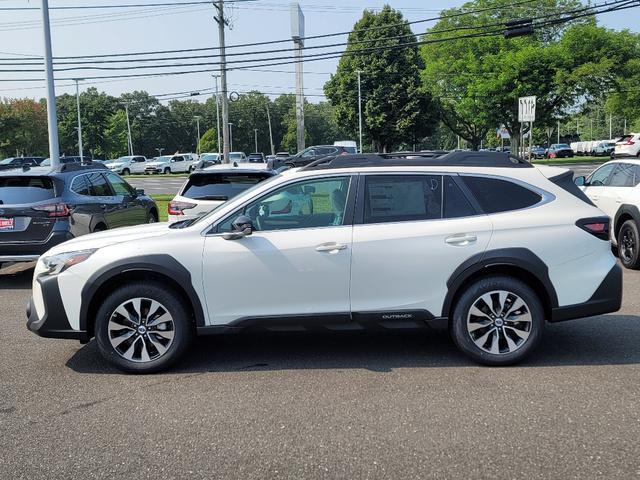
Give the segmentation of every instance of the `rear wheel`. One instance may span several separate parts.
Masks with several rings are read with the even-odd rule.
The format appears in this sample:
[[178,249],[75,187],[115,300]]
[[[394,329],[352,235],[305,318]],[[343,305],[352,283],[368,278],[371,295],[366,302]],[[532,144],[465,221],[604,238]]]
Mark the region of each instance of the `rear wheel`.
[[158,216],[156,212],[154,211],[150,211],[147,218],[147,223],[151,224],[154,223],[158,222]]
[[171,169],[168,167],[165,168],[163,173],[165,174],[169,174],[171,173]]
[[121,370],[134,373],[151,373],[166,369],[184,354],[193,336],[193,326],[189,309],[181,297],[171,290],[154,282],[140,282],[126,285],[110,294],[99,308],[96,318],[96,337],[99,350],[105,359]]
[[618,234],[618,250],[620,260],[625,267],[631,269],[640,269],[640,241],[639,243],[640,237],[637,224],[634,220],[628,220],[623,223]]
[[482,278],[471,284],[461,296],[456,304],[450,323],[451,336],[460,350],[477,362],[497,366],[517,363],[530,354],[540,341],[544,325],[544,313],[539,299],[534,291],[522,281],[510,277],[496,276]]
[[122,174],[123,175],[130,175],[130,170],[128,168],[124,168],[126,169],[123,169]]

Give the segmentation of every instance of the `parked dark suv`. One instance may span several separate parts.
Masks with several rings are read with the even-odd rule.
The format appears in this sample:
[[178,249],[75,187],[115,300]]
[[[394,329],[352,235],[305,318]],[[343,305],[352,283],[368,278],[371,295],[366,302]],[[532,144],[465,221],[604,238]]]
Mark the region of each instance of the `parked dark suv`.
[[[347,148],[341,146],[327,145],[320,145],[318,146],[311,146],[301,151],[294,156],[284,159],[282,164],[291,167],[291,168],[304,166],[321,158],[331,155],[349,154]],[[274,169],[279,167],[282,165],[274,165]]]
[[109,171],[102,165],[83,166],[73,163],[61,165],[57,170],[50,167],[38,167],[0,171],[0,263],[36,260],[43,253],[55,245],[75,237],[89,233],[114,228],[158,221],[158,208],[152,199],[144,195],[144,191],[134,189],[118,175]]
[[37,166],[46,159],[43,157],[11,157],[0,161],[0,170],[14,169],[23,167],[24,165],[33,166]]

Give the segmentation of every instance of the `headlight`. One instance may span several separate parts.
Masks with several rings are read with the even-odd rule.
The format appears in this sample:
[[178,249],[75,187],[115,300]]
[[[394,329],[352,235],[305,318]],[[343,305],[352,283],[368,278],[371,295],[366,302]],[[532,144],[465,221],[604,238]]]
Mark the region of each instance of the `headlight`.
[[88,249],[77,251],[67,252],[45,257],[42,258],[42,263],[45,268],[42,274],[45,275],[56,275],[77,264],[81,263],[90,257],[97,249]]

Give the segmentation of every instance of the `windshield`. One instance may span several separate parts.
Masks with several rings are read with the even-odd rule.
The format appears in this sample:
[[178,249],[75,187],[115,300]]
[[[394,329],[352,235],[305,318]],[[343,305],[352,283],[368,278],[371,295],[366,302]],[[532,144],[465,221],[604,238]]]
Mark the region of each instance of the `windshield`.
[[207,200],[226,200],[235,196],[271,176],[265,173],[255,172],[257,173],[217,173],[192,175],[188,181],[181,196],[194,199]]
[[164,156],[156,157],[158,158],[153,161],[162,162],[169,162],[173,157],[173,155],[167,155],[169,156]]
[[236,160],[234,161],[242,160],[244,156],[243,154],[239,153],[230,153],[229,156],[230,160]]
[[201,160],[210,161],[214,161],[218,159],[219,155],[217,154],[202,154],[200,157]]
[[565,144],[556,144],[555,147],[556,149],[563,148],[569,149],[570,148],[569,145]]
[[16,159],[12,158],[8,158],[1,161],[0,160],[0,165],[8,165],[13,163]]
[[[271,183],[280,177],[279,175],[274,175],[274,176],[256,184],[246,190],[237,196],[234,200],[248,198],[250,198],[255,190],[261,187]],[[205,215],[196,218],[191,222],[182,226],[188,226],[202,223],[207,221],[216,210],[227,204],[223,203]]]

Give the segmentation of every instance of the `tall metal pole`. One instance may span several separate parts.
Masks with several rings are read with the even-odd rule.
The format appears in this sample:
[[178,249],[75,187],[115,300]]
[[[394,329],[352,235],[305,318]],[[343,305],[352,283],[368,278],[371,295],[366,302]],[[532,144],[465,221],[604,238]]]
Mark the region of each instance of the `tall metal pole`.
[[359,127],[359,151],[362,155],[363,150],[362,149],[362,120],[361,97],[361,70],[357,70],[358,90],[358,105]]
[[44,53],[47,91],[47,107],[48,129],[49,151],[49,157],[51,161],[51,166],[55,168],[59,167],[60,163],[59,156],[59,147],[56,108],[55,90],[53,73],[51,41],[48,0],[42,0],[41,5],[43,29]]
[[158,150],[159,156],[162,156],[162,151],[165,149],[163,148],[156,148],[157,152]]
[[132,156],[134,155],[133,150],[131,131],[129,116],[128,107],[128,103],[125,103],[125,108],[127,125],[128,137],[128,145],[129,155]]
[[560,123],[558,120],[557,125],[557,143],[560,143]]
[[624,122],[623,135],[626,135],[627,123],[627,121],[625,117]]
[[194,116],[195,120],[196,118],[197,128],[197,137],[196,154],[200,155],[200,116]]
[[295,64],[296,86],[296,111],[297,133],[297,146],[299,152],[305,149],[305,133],[304,110],[303,76],[302,49],[302,41],[294,41],[295,47],[295,54],[296,60]]
[[532,160],[532,148],[533,128],[533,122],[530,122],[529,141],[529,148],[528,152],[529,158],[529,162],[533,161]]
[[233,142],[232,133],[233,122],[228,122],[229,130],[229,144],[228,149],[229,147],[230,151],[233,151],[233,145],[232,140]]
[[254,152],[258,153],[258,148],[257,135],[258,129],[254,129],[254,138],[255,148]]
[[218,87],[218,81],[219,75],[212,75],[215,80],[215,102],[216,106],[217,138],[217,143],[218,155],[220,155],[222,147],[221,143],[220,120],[219,98]]
[[268,119],[269,131],[270,140],[271,152],[272,155],[275,155],[275,152],[273,138],[271,122],[270,116],[269,105],[268,101],[267,100],[266,107],[267,115]]
[[82,134],[82,130],[80,110],[79,84],[79,79],[75,79],[76,87],[77,112],[78,132],[78,145],[79,153],[81,164],[84,164],[83,153]]
[[610,112],[609,125],[609,139],[613,138],[612,137],[612,115]]
[[224,0],[218,0],[217,8],[218,10],[218,15],[216,20],[218,24],[220,59],[220,70],[222,97],[222,109],[223,155],[223,163],[229,163],[230,139],[229,127],[228,98],[226,68],[225,43],[225,37]]

